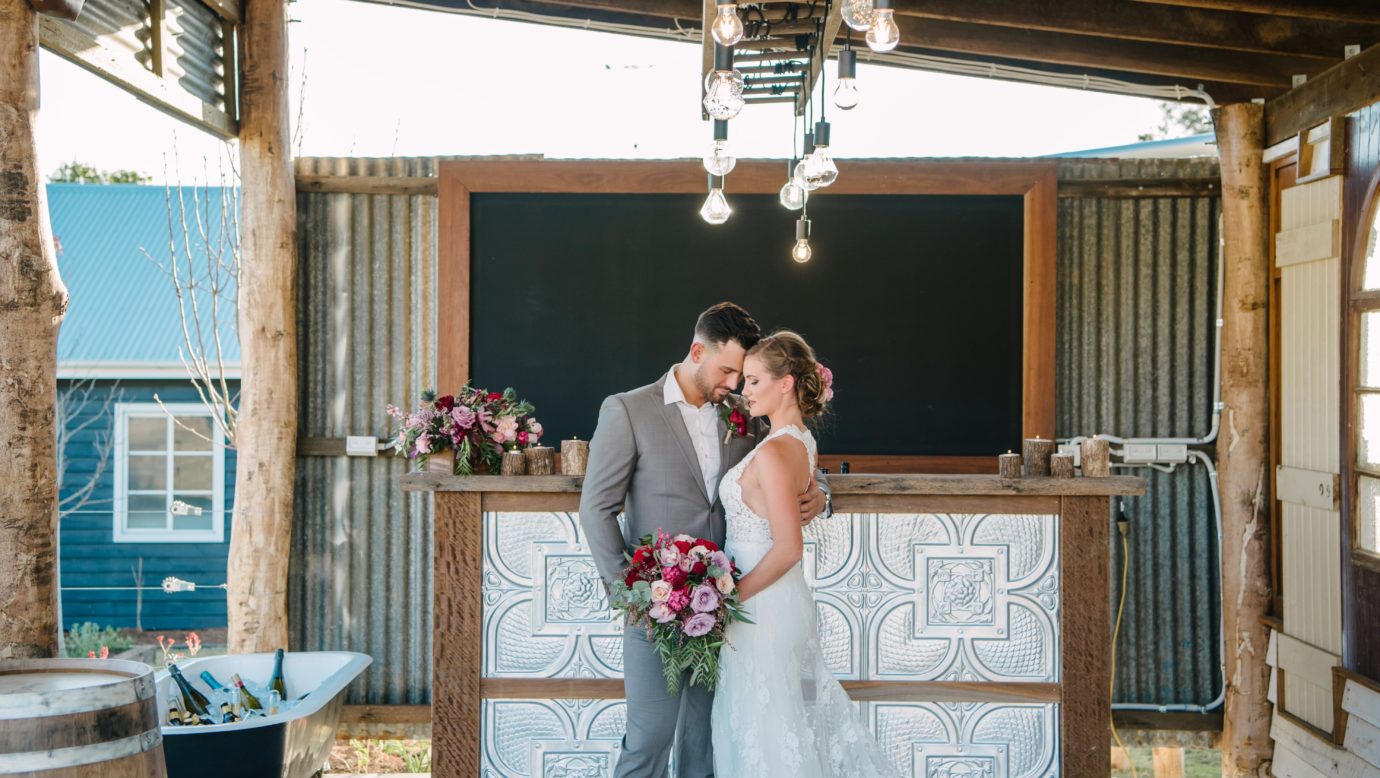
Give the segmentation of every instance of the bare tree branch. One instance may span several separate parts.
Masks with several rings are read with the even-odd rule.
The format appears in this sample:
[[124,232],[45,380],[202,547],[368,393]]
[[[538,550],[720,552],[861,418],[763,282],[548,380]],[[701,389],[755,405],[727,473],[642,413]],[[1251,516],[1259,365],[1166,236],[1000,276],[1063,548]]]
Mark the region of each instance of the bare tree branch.
[[[123,400],[123,392],[117,380],[105,394],[93,398],[93,391],[98,388],[94,379],[81,379],[58,393],[56,407],[56,437],[55,446],[59,495],[59,519],[92,505],[112,502],[108,499],[94,500],[93,496],[101,479],[109,466],[114,447],[112,407]],[[106,428],[94,432],[92,449],[95,456],[95,466],[76,489],[68,491],[69,446],[86,431],[99,424]]]

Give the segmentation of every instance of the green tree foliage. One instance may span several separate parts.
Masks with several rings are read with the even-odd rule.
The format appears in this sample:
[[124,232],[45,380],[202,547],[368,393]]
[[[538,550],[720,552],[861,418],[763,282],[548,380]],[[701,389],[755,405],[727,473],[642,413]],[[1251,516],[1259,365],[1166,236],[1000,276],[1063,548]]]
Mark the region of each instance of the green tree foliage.
[[151,182],[151,177],[134,170],[99,171],[93,166],[77,161],[65,163],[49,178],[50,183],[115,184],[145,184]]
[[1199,104],[1161,101],[1160,105],[1161,119],[1155,131],[1138,135],[1138,141],[1150,141],[1204,134],[1212,132],[1211,118],[1207,106]]

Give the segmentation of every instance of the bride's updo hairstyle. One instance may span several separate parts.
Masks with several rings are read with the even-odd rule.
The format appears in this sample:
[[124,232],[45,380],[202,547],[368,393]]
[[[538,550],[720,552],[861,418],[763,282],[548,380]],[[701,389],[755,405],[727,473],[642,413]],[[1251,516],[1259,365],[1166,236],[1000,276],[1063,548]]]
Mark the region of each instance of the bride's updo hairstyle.
[[824,413],[828,400],[832,398],[831,378],[816,359],[814,351],[800,335],[790,330],[779,330],[763,338],[746,353],[750,356],[758,357],[775,380],[789,375],[794,376],[796,398],[803,417],[807,420],[816,418]]

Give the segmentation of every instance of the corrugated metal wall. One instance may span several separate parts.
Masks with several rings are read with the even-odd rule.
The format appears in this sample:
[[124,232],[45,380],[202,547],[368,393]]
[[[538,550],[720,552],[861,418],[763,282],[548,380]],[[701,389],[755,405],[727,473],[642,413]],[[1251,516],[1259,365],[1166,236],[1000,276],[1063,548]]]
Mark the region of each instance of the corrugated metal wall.
[[[436,285],[437,207],[433,196],[333,194],[299,194],[299,355],[301,386],[301,437],[389,436],[385,405],[412,406],[420,389],[436,383]],[[363,679],[351,687],[350,703],[426,703],[430,697],[432,517],[430,496],[404,495],[397,487],[406,463],[387,453],[377,458],[299,457],[289,606],[293,646],[301,650],[344,649],[367,653],[375,659]],[[431,160],[299,160],[299,174],[426,176],[435,170]]]
[[[1214,197],[1061,200],[1059,209],[1058,432],[1061,436],[1106,432],[1121,435],[1203,435],[1210,422],[1218,199]],[[385,403],[413,403],[412,392],[435,381],[435,200],[424,196],[299,194],[303,437],[386,434]],[[352,689],[351,702],[383,703],[424,702],[430,698],[430,500],[405,497],[396,487],[403,463],[391,458],[345,460],[307,457],[300,460],[290,604],[294,645],[304,649],[350,648],[376,657],[365,682]],[[1207,478],[1203,467],[1184,467],[1172,474],[1150,472],[1150,494],[1129,504],[1133,561],[1119,656],[1118,702],[1209,704],[1220,690],[1220,610],[1215,529]],[[1215,161],[1071,161],[1061,163],[1061,179],[1216,177]],[[433,175],[433,160],[298,160],[301,174]]]
[[[1219,198],[1214,197],[1062,198],[1059,204],[1056,433],[1061,437],[1102,433],[1123,437],[1200,437],[1208,433],[1211,418]],[[1128,500],[1130,569],[1117,661],[1116,703],[1211,704],[1220,692],[1220,591],[1215,518],[1207,468],[1185,464],[1172,473],[1133,470],[1151,481],[1146,497]],[[1216,160],[1173,160],[1071,161],[1061,163],[1060,180],[1217,177]],[[1120,548],[1116,548],[1113,566],[1114,609],[1122,572]]]

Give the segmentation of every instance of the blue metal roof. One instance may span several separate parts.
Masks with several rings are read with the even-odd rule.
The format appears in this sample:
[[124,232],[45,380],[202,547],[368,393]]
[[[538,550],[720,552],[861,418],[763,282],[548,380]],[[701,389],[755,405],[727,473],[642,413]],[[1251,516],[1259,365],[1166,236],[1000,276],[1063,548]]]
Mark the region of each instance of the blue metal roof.
[[[58,258],[59,271],[70,295],[69,309],[59,331],[58,365],[126,365],[142,367],[181,367],[179,352],[185,352],[177,295],[167,271],[173,250],[178,253],[180,274],[192,267],[200,284],[208,281],[207,246],[231,262],[230,244],[221,237],[224,231],[234,236],[233,222],[238,216],[236,191],[212,187],[167,188],[159,186],[70,184],[48,184],[47,191],[51,223],[60,251]],[[225,361],[238,367],[240,356],[235,327],[234,278],[223,272],[221,281],[227,285],[216,316]],[[200,318],[209,349],[212,337],[209,289],[199,291]],[[228,208],[229,229],[221,230],[221,203]],[[182,228],[184,207],[187,228]],[[189,305],[188,328],[192,325]]]

